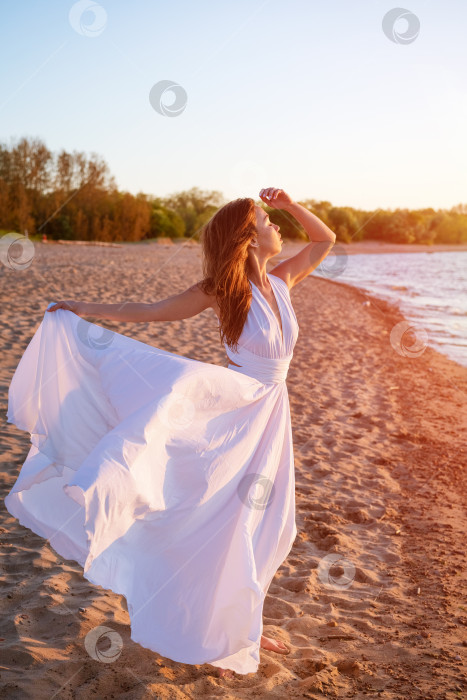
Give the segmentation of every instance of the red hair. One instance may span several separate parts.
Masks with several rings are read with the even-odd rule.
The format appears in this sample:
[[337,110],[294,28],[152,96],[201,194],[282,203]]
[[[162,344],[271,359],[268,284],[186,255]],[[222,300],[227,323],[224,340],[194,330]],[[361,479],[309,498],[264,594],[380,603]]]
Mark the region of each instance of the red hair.
[[214,216],[202,228],[200,239],[203,251],[203,279],[199,286],[207,293],[215,295],[220,311],[220,323],[219,330],[221,342],[225,342],[235,352],[250,308],[252,295],[247,275],[248,246],[257,232],[255,205],[253,198],[239,198],[228,203],[218,210]]

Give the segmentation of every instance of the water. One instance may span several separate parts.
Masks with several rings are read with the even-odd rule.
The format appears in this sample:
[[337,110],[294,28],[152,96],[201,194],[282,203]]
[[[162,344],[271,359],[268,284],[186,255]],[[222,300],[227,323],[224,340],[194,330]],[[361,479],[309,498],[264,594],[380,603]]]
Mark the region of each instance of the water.
[[318,276],[349,284],[372,293],[383,299],[397,303],[405,318],[426,332],[425,343],[467,368],[467,251],[339,255],[330,254],[315,271]]

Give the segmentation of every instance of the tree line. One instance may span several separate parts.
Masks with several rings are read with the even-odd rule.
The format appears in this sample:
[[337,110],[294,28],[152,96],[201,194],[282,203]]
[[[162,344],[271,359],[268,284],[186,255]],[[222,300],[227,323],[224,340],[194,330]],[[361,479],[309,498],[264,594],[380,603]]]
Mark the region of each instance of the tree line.
[[[41,140],[23,137],[10,145],[0,144],[0,228],[3,232],[14,231],[34,237],[45,235],[51,240],[137,241],[162,237],[199,239],[202,227],[226,201],[220,191],[202,191],[196,187],[163,198],[140,193],[136,195],[119,191],[105,161],[96,154],[87,155],[79,151],[52,153]],[[316,215],[336,234],[337,242],[348,243],[352,241],[373,240],[396,243],[450,244],[467,242],[467,204],[460,204],[448,210],[421,209],[417,210],[404,209],[367,211],[348,207],[335,207],[330,202],[307,199],[299,202]],[[278,224],[283,238],[308,240],[307,234],[291,215],[284,211],[265,207],[272,222]]]

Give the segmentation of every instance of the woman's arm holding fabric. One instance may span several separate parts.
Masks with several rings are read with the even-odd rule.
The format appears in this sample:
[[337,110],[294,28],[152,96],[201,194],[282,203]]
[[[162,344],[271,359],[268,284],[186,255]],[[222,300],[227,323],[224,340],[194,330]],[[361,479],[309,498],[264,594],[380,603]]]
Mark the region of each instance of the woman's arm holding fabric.
[[55,311],[59,308],[72,311],[81,317],[88,316],[99,319],[134,322],[169,321],[191,318],[212,305],[211,297],[202,291],[196,283],[183,292],[166,298],[155,303],[127,302],[112,304],[104,304],[89,302],[61,301],[49,308],[48,311]]

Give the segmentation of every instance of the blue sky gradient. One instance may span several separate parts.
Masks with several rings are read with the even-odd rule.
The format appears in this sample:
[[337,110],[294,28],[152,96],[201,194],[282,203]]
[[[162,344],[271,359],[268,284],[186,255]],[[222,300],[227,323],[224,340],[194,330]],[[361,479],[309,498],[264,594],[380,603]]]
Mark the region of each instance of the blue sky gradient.
[[[415,2],[402,6],[419,17],[419,36],[404,45],[390,40],[382,30],[382,19],[395,5],[389,2],[295,0],[179,1],[119,0],[96,3],[104,20],[91,37],[87,34],[97,15],[90,9],[81,12],[81,25],[69,20],[73,2],[21,0],[2,4],[0,139],[4,144],[22,136],[40,137],[53,152],[63,149],[97,153],[106,160],[120,190],[164,196],[193,186],[221,191],[227,199],[246,196],[256,197],[262,187],[282,187],[296,200],[311,198],[363,209],[409,207],[447,208],[467,201],[467,89],[466,2]],[[162,80],[173,80],[187,92],[186,106],[178,116],[159,115],[148,100],[152,86]],[[393,26],[400,32],[406,31],[405,19]],[[173,99],[172,92],[164,95],[167,106]]]

